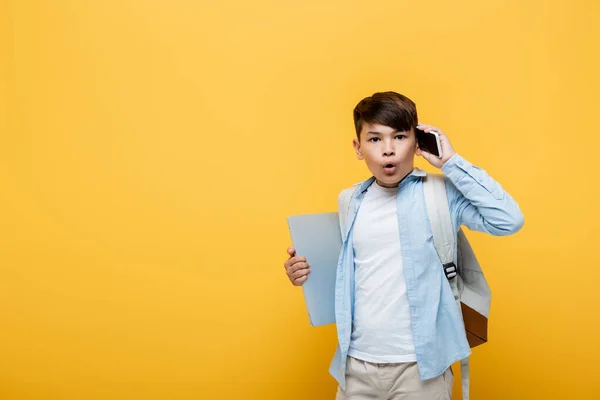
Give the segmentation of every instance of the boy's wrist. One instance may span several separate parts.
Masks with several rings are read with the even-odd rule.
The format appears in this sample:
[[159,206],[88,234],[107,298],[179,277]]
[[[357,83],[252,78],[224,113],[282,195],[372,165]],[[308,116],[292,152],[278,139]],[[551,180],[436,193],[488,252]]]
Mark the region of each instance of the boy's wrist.
[[454,154],[447,160],[444,163],[440,168],[443,172],[445,167],[446,168],[447,168],[455,164],[457,164],[456,163],[460,157],[460,156],[458,153],[454,152]]

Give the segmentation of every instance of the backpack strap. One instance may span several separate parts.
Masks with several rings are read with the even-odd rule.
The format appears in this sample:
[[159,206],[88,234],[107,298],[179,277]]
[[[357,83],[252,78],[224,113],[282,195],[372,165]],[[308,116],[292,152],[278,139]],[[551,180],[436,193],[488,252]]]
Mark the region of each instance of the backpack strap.
[[[449,280],[459,312],[462,316],[462,311],[460,303],[460,295],[456,278],[458,270],[453,258],[455,242],[455,238],[446,191],[444,175],[438,174],[427,174],[424,180],[424,194],[427,211],[433,235],[434,245],[444,268],[444,272]],[[466,358],[460,361],[462,382],[462,394],[463,400],[469,400],[469,359]]]
[[469,358],[467,358],[460,360],[462,384],[462,396],[463,400],[469,400],[470,388],[470,373]]
[[343,189],[338,198],[338,214],[339,222],[342,238],[342,240],[345,240],[346,232],[346,223],[349,212],[350,204],[354,192],[361,186],[357,184],[349,188]]
[[[458,271],[454,261],[455,233],[454,234],[445,185],[444,176],[439,174],[428,174],[425,179],[424,190],[426,206],[430,221],[435,246],[444,268],[445,273],[448,279],[451,280],[456,277]],[[455,293],[455,299],[458,299],[458,293]]]

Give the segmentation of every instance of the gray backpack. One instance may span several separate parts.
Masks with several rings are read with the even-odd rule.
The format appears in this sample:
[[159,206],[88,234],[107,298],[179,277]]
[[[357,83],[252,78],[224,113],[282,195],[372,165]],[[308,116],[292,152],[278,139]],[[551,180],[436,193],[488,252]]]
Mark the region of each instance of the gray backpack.
[[[491,293],[483,272],[461,227],[456,235],[454,233],[445,186],[444,175],[438,174],[427,174],[424,181],[424,193],[427,210],[431,225],[435,246],[445,273],[454,294],[455,300],[463,318],[467,338],[471,348],[487,342],[487,321],[490,309]],[[463,400],[469,400],[469,363],[468,358],[461,361]],[[454,252],[455,239],[457,244],[457,252],[455,259]]]

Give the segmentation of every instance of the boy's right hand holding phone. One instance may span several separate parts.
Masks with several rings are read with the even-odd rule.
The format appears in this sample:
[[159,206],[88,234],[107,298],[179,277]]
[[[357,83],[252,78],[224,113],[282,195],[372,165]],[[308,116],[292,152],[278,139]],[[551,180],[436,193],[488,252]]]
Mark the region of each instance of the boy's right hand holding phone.
[[306,262],[306,258],[301,256],[296,256],[294,247],[291,247],[286,250],[290,256],[290,257],[284,264],[286,271],[287,276],[293,285],[297,286],[301,286],[307,279],[310,272],[310,265]]

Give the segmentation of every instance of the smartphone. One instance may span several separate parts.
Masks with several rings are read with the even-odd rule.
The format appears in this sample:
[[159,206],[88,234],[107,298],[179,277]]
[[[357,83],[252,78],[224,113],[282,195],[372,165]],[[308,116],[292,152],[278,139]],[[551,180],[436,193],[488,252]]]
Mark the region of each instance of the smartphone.
[[431,132],[427,133],[422,130],[415,128],[415,133],[418,145],[420,149],[434,155],[439,158],[442,158],[442,151],[440,142],[439,137],[437,132]]

